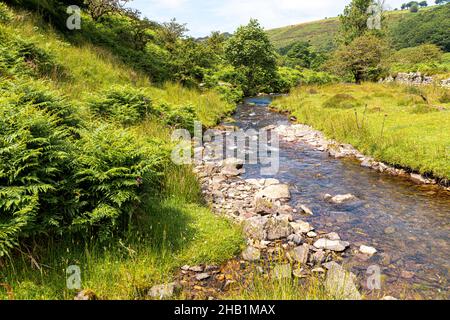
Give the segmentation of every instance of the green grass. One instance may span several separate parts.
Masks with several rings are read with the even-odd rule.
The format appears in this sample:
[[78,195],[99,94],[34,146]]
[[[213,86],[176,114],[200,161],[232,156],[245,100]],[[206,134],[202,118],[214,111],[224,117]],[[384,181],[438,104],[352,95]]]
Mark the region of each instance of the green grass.
[[[308,22],[269,30],[267,32],[271,40],[277,49],[283,48],[297,41],[309,41],[316,49],[329,51],[334,46],[333,43],[337,35],[339,28],[339,19],[335,17],[325,19],[312,22]],[[391,11],[387,12],[387,18],[385,22],[390,29],[390,27],[411,14],[408,10],[399,11]],[[419,10],[428,10],[428,8],[423,8]]]
[[[44,236],[27,243],[0,260],[0,300],[9,298],[6,288],[10,286],[15,299],[72,299],[76,292],[66,289],[65,269],[70,265],[77,265],[81,267],[83,287],[91,289],[102,299],[145,299],[145,293],[152,285],[172,280],[175,270],[184,264],[219,263],[231,258],[240,252],[243,241],[242,231],[226,219],[216,217],[202,202],[198,182],[190,167],[168,165],[164,170],[161,191],[143,205],[140,213],[135,216],[133,227],[120,237],[114,237],[107,243],[102,243],[94,238],[87,242],[67,236],[50,239]],[[54,73],[40,79],[17,73],[7,78],[14,83],[21,84],[39,81],[66,98],[68,103],[76,107],[86,124],[94,120],[86,104],[91,97],[112,86],[133,85],[149,92],[153,100],[164,101],[175,106],[189,104],[193,106],[198,119],[206,126],[212,126],[234,109],[234,105],[225,102],[214,92],[202,92],[169,83],[161,87],[152,86],[148,76],[125,66],[117,57],[89,42],[78,46],[72,45],[34,14],[16,11],[12,22],[5,24],[0,23],[0,28],[11,37],[18,37],[32,42],[52,55],[58,64],[64,66],[65,75]],[[133,128],[142,139],[157,139],[165,145],[170,143],[171,128],[163,126],[157,119],[145,121]]]
[[[450,104],[447,99],[449,90],[434,86],[412,87],[366,83],[361,85],[340,84],[319,87],[304,87],[294,90],[290,96],[277,99],[274,103],[275,108],[289,112],[296,116],[299,122],[308,124],[323,132],[329,137],[345,143],[350,143],[365,154],[373,156],[377,159],[391,164],[410,168],[421,173],[431,174],[442,179],[450,179]],[[315,95],[310,93],[312,88],[316,91]],[[346,103],[341,102],[347,98]],[[428,102],[424,101],[424,96]]]

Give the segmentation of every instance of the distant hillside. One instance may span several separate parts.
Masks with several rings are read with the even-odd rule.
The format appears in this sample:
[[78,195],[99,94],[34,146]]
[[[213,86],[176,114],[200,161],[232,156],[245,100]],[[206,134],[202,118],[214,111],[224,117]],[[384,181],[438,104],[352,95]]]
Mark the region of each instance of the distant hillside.
[[[268,30],[267,33],[277,49],[283,48],[299,40],[309,41],[315,48],[323,50],[330,50],[333,46],[333,42],[339,29],[339,19],[335,17],[312,22],[298,24],[275,29]],[[397,11],[390,11],[386,13],[387,18],[385,23],[387,23],[389,28],[397,24],[401,21],[415,14],[416,13],[411,13],[407,10]],[[430,10],[430,8],[422,8],[421,11]]]

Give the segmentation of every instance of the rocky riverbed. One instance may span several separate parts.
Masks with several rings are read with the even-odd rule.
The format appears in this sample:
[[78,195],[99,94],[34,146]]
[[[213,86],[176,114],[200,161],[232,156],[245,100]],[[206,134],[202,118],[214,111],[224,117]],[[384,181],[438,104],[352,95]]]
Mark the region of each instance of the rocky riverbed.
[[322,132],[316,130],[309,126],[302,124],[293,124],[291,125],[270,126],[265,129],[271,129],[278,133],[281,138],[288,142],[302,142],[306,143],[319,151],[328,152],[329,155],[335,158],[353,158],[359,161],[362,167],[373,169],[380,172],[389,174],[394,176],[398,176],[407,178],[418,184],[426,184],[431,185],[439,183],[446,190],[450,191],[450,186],[447,186],[448,182],[438,181],[432,178],[428,178],[417,173],[411,172],[401,168],[397,168],[376,160],[370,156],[366,156],[357,150],[352,146],[348,144],[343,144],[333,140],[327,139]]

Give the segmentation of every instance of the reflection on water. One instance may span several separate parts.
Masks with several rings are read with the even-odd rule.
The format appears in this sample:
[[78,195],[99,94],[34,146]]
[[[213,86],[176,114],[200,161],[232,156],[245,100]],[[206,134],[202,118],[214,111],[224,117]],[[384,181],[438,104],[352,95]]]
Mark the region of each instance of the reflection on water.
[[[363,244],[377,248],[378,253],[366,262],[366,257],[349,254],[345,263],[363,279],[368,266],[376,264],[380,266],[383,274],[383,294],[391,294],[401,298],[449,298],[448,292],[450,244],[449,238],[450,232],[449,216],[450,212],[450,193],[436,187],[416,185],[405,179],[394,177],[361,167],[358,162],[350,159],[336,159],[329,157],[327,153],[314,150],[306,144],[281,142],[280,147],[280,170],[274,177],[291,185],[292,204],[300,203],[305,204],[313,210],[314,216],[301,218],[313,223],[318,230],[339,232],[342,238],[349,241],[356,246]],[[266,106],[271,102],[269,97],[247,99],[246,104],[238,107],[235,117],[236,125],[244,130],[261,128],[273,124],[279,125],[288,123],[286,116],[270,112]],[[360,199],[352,204],[333,205],[324,201],[322,196],[327,193],[332,194],[352,193]],[[247,165],[245,178],[259,177],[260,171],[258,165]]]

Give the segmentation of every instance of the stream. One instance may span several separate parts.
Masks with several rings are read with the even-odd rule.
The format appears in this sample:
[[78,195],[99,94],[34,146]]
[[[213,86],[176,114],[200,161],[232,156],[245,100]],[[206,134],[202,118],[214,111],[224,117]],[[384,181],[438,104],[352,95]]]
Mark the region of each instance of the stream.
[[[290,185],[291,195],[291,205],[303,204],[312,209],[314,215],[300,218],[313,224],[317,230],[329,232],[338,232],[343,240],[349,241],[356,248],[363,244],[377,248],[378,252],[370,258],[363,255],[347,253],[343,264],[362,279],[360,284],[368,298],[377,298],[389,295],[403,299],[449,299],[450,243],[449,239],[450,233],[449,215],[450,211],[450,193],[438,187],[418,185],[404,178],[396,177],[361,167],[358,161],[351,159],[336,159],[304,143],[298,142],[288,143],[280,140],[280,168],[277,174],[270,176]],[[259,97],[246,100],[244,104],[239,105],[234,116],[235,123],[228,123],[244,130],[261,128],[271,125],[289,125],[287,116],[269,111],[270,97]],[[374,265],[380,267],[382,283],[381,290],[367,290],[367,268]],[[323,198],[326,193],[334,195],[350,193],[358,197],[358,201],[339,205],[327,203]],[[245,173],[242,178],[260,178],[260,165],[245,165]]]

